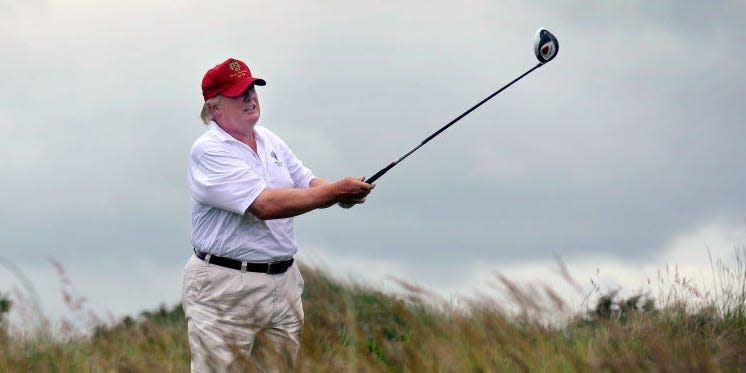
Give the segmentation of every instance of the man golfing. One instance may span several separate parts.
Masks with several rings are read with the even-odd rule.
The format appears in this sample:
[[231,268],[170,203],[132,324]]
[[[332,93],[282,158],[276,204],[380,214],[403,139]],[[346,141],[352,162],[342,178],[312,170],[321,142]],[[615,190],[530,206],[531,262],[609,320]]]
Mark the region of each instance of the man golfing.
[[[183,282],[182,300],[187,322],[192,372],[244,370],[248,362],[254,368],[288,370],[294,365],[299,348],[304,316],[301,300],[303,280],[293,257],[297,250],[292,217],[317,209],[339,204],[344,207],[363,203],[375,185],[363,182],[364,178],[347,177],[332,183],[316,177],[293,153],[285,142],[267,128],[259,125],[260,109],[256,86],[265,86],[265,80],[253,76],[245,62],[231,58],[207,71],[202,82],[203,106],[201,116],[208,130],[195,141],[190,153],[188,175],[192,204],[192,243],[195,251],[186,264]],[[272,364],[283,364],[279,367],[271,364],[263,356],[277,357]]]

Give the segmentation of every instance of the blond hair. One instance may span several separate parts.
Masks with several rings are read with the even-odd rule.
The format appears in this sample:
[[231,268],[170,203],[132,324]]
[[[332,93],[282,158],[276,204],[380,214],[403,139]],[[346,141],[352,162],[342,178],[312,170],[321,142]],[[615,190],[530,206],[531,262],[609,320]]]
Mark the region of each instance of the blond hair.
[[210,106],[214,106],[219,104],[220,98],[222,96],[216,96],[205,101],[202,108],[200,116],[205,125],[209,124],[213,119],[213,115],[210,109]]

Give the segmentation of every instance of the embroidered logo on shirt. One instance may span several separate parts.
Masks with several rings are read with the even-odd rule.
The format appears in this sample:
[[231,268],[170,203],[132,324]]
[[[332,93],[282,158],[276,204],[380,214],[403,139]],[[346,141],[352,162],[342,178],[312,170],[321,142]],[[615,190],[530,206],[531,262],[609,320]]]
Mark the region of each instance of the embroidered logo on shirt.
[[273,151],[271,151],[270,156],[276,161],[274,162],[277,166],[281,167],[283,166],[283,162],[279,160],[275,152]]

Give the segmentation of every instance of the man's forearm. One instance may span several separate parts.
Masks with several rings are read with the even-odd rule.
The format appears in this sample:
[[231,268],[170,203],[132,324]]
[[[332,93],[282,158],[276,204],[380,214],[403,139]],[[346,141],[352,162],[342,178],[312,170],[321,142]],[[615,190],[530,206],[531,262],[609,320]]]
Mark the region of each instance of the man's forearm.
[[336,194],[332,184],[320,179],[314,179],[308,189],[264,189],[247,210],[247,213],[251,213],[261,220],[267,220],[285,218],[296,216],[312,210],[335,203]]
[[249,207],[246,212],[252,214],[260,219],[266,220],[293,217],[318,208],[329,207],[335,203],[354,204],[363,203],[374,186],[363,182],[363,178],[346,177],[333,183],[318,178],[311,181],[309,188],[301,189],[264,189]]

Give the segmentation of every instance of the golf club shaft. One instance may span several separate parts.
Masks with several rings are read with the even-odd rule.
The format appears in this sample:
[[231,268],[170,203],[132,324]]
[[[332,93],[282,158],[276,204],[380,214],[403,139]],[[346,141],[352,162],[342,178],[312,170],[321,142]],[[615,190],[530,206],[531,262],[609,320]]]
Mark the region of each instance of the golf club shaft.
[[421,147],[441,133],[477,108],[510,86],[530,73],[543,65],[543,63],[538,63],[538,64],[513,80],[478,103],[451,121],[421,142],[421,143],[411,150],[376,173],[366,180],[367,183],[372,183],[382,176],[392,168],[402,161]]

